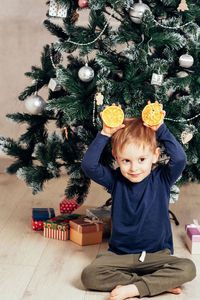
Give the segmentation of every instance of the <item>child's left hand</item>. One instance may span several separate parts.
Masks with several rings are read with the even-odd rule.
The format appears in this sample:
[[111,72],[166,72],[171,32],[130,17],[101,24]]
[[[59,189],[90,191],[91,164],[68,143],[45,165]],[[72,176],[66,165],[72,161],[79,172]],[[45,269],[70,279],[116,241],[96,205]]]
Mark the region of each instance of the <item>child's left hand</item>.
[[[155,101],[155,103],[159,104],[159,105],[161,108],[161,112],[163,115],[162,120],[160,124],[154,126],[150,126],[150,125],[144,122],[143,121],[144,126],[148,127],[155,131],[157,131],[159,128],[164,122],[164,118],[166,114],[166,113],[163,109],[163,105],[159,103],[157,102],[159,101]],[[148,101],[148,104],[151,104],[151,101]]]

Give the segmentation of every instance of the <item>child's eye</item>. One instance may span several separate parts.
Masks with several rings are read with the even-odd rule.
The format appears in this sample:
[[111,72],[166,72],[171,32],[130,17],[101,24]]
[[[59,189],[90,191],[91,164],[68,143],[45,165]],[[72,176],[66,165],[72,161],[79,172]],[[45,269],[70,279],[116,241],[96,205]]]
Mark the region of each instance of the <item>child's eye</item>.
[[143,162],[145,159],[146,158],[141,158],[140,157],[139,162]]
[[124,159],[123,161],[124,163],[128,163],[130,161],[128,159]]

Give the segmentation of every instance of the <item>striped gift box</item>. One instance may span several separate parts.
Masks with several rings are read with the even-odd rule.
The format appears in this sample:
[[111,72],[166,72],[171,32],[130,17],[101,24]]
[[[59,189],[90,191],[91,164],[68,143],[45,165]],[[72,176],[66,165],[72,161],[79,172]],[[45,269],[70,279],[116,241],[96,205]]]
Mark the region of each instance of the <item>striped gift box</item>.
[[45,226],[44,230],[44,237],[51,238],[59,240],[68,240],[69,238],[69,225],[67,225],[67,230],[63,231],[64,230],[59,230],[50,228],[46,228]]
[[61,240],[68,240],[69,238],[69,220],[71,220],[79,218],[81,216],[78,214],[70,214],[68,215],[60,215],[53,218],[49,220],[44,221],[44,237],[46,237]]
[[44,237],[46,237],[61,240],[68,240],[69,238],[69,221],[67,218],[67,216],[58,216],[48,220],[44,221]]

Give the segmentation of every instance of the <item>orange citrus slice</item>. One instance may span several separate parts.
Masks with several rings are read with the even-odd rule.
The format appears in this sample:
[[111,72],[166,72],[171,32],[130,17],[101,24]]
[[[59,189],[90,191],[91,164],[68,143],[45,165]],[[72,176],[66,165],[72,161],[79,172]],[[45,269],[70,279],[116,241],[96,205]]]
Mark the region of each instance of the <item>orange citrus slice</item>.
[[163,120],[163,115],[161,106],[157,103],[152,103],[145,106],[142,112],[142,118],[143,122],[144,122],[150,126],[155,126],[160,124]]
[[123,122],[124,118],[124,114],[121,108],[117,106],[113,105],[104,109],[102,113],[102,119],[106,126],[111,127],[116,127],[120,126]]

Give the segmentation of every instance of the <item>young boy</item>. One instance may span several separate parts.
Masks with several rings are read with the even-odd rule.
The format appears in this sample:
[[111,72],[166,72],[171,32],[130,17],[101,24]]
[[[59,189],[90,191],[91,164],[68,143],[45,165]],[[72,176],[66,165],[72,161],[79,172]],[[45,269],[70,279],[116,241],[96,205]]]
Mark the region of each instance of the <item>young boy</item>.
[[[112,208],[111,212],[112,222],[112,232],[109,242],[109,250],[101,251],[93,262],[82,271],[82,281],[87,289],[102,291],[111,291],[109,300],[120,300],[132,297],[138,297],[153,296],[167,291],[176,294],[180,294],[182,284],[193,279],[196,274],[195,264],[190,260],[173,256],[173,244],[171,228],[168,210],[170,193],[170,188],[181,174],[186,164],[186,156],[181,146],[167,128],[163,121],[160,125],[149,128],[147,124],[143,124],[142,120],[137,118],[127,118],[122,125],[116,128],[109,128],[104,124],[102,129],[88,149],[82,161],[82,168],[87,175],[96,182],[106,187],[112,196]],[[111,169],[100,164],[99,159],[104,147],[112,137],[112,152],[119,167],[115,170]],[[156,139],[163,143],[170,158],[169,162],[152,170],[152,164],[156,163],[161,150],[157,147]],[[166,112],[162,111],[163,118]]]

